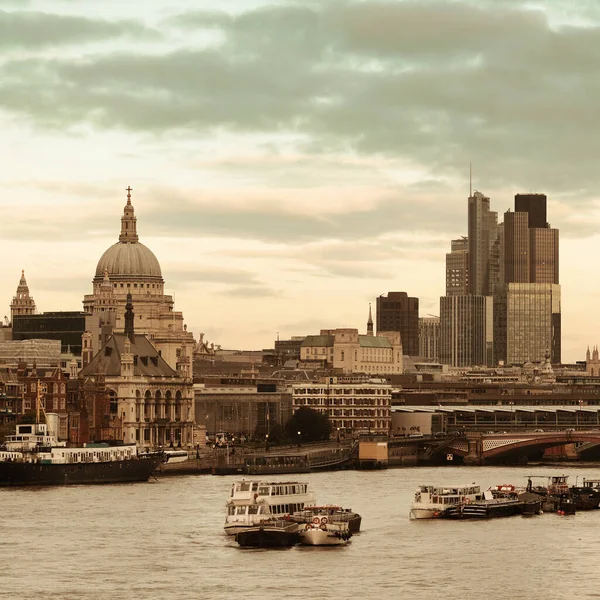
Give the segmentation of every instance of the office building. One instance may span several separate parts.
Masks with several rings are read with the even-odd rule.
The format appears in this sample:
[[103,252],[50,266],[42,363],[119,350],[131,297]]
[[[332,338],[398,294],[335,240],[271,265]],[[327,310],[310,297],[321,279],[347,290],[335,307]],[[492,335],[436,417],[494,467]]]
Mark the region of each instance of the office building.
[[440,317],[434,316],[419,318],[419,356],[428,361],[437,362],[439,358],[440,328]]
[[451,252],[446,254],[446,296],[465,295],[469,294],[469,269],[468,238],[463,236],[462,238],[451,241]]
[[382,295],[377,298],[377,305],[376,324],[377,334],[394,331],[399,332],[404,354],[411,356],[419,356],[419,333],[418,329],[419,309],[419,298],[409,297],[406,292],[390,292],[386,295]]
[[493,358],[493,302],[490,296],[465,295],[467,296],[446,296],[440,298],[440,334],[439,357],[440,362],[455,367],[463,367],[479,365],[490,365]]

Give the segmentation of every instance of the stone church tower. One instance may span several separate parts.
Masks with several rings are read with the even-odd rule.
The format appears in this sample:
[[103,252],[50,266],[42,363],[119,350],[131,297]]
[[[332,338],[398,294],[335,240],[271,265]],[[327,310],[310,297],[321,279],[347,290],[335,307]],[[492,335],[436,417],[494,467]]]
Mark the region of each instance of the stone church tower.
[[97,353],[113,332],[125,332],[126,326],[125,318],[127,298],[130,293],[135,308],[135,332],[146,335],[172,369],[176,370],[192,358],[195,342],[192,333],[187,331],[182,313],[175,311],[173,297],[164,293],[164,281],[159,263],[153,252],[138,240],[137,221],[131,199],[131,188],[127,188],[127,198],[121,219],[121,228],[118,242],[109,247],[99,259],[93,281],[93,293],[85,296],[83,302],[84,310],[91,315],[86,326],[91,335],[92,354]]
[[589,346],[586,353],[586,375],[593,376],[600,376],[600,361],[598,348],[596,345],[591,353],[590,352]]
[[28,315],[33,315],[37,313],[35,302],[33,298],[30,294],[23,270],[19,284],[16,293],[10,306],[11,312],[11,323],[15,316]]

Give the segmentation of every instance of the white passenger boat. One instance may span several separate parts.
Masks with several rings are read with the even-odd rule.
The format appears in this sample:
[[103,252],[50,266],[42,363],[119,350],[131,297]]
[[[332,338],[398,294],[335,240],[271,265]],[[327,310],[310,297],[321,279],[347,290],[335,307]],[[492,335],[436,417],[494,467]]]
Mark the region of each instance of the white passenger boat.
[[230,495],[226,505],[225,532],[229,535],[234,535],[267,519],[286,516],[298,511],[304,510],[305,505],[315,505],[315,495],[309,488],[307,483],[294,481],[284,482],[268,482],[256,480],[242,480],[233,482]]
[[300,525],[298,531],[299,540],[302,545],[321,546],[337,546],[347,544],[352,536],[348,527],[348,522],[340,522],[342,521],[332,522],[327,516],[318,517],[316,515],[311,523],[306,523],[304,526]]
[[189,459],[188,450],[163,450],[164,458],[164,463],[172,463],[185,462]]
[[417,488],[410,511],[410,516],[415,519],[428,519],[440,517],[443,512],[449,507],[463,503],[475,502],[484,499],[479,485],[473,484],[454,486],[436,486],[424,485]]

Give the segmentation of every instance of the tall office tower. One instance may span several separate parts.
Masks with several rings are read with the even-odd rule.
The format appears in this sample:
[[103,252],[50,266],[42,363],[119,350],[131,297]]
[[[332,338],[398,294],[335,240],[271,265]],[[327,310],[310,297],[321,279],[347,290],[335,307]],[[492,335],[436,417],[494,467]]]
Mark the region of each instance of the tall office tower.
[[477,295],[466,295],[464,296],[446,296],[440,298],[440,362],[455,367],[463,367],[479,365],[490,365],[492,357],[493,331],[492,313],[493,309],[492,297]]
[[547,196],[544,194],[515,194],[515,212],[527,212],[529,216],[529,227],[536,228],[544,228],[548,227],[547,220]]
[[527,362],[539,362],[549,355],[552,363],[560,363],[561,357],[561,292],[560,285],[548,283],[508,283],[498,287],[494,299],[494,351],[496,362],[502,361],[506,364],[523,364]]
[[559,363],[561,359],[561,319],[559,273],[559,233],[557,229],[551,229],[546,220],[546,196],[542,194],[516,194],[515,199],[515,213],[505,212],[504,229],[504,285],[498,286],[494,301],[494,320],[495,360],[511,364],[521,364],[525,362],[540,362],[548,353],[552,363]]
[[376,317],[377,333],[389,331],[399,331],[401,335],[401,340],[404,354],[411,356],[419,356],[419,334],[418,330],[419,308],[419,298],[409,297],[406,292],[390,292],[386,295],[382,295],[377,298],[377,303],[376,307],[377,311]]
[[499,267],[498,256],[498,232],[497,213],[490,210],[490,199],[477,190],[468,200],[468,241],[469,247],[468,251],[469,269],[469,293],[473,295],[490,296],[493,292],[494,287],[498,280]]
[[432,316],[419,318],[419,356],[424,359],[430,361],[439,361],[439,355],[440,321],[440,317]]
[[468,275],[469,271],[468,256],[468,238],[463,236],[462,238],[451,241],[451,252],[446,254],[446,296],[461,295],[467,295],[469,292],[469,284]]

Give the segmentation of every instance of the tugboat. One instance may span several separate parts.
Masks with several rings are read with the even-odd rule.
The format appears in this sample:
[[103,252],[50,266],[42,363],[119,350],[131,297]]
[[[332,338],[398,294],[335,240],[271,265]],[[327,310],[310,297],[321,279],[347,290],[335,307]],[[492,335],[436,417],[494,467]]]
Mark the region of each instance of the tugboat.
[[163,454],[160,452],[138,455],[136,445],[109,445],[109,443],[94,443],[86,444],[82,447],[68,447],[65,442],[60,442],[57,437],[58,423],[58,414],[46,413],[46,423],[40,423],[40,408],[38,391],[36,423],[16,425],[16,434],[6,438],[3,449],[0,449],[0,487],[84,484],[98,484],[147,481],[152,473],[163,460]]
[[240,531],[235,535],[235,539],[241,547],[289,547],[299,543],[298,527],[297,523],[283,519],[268,519],[258,523],[252,527]]

